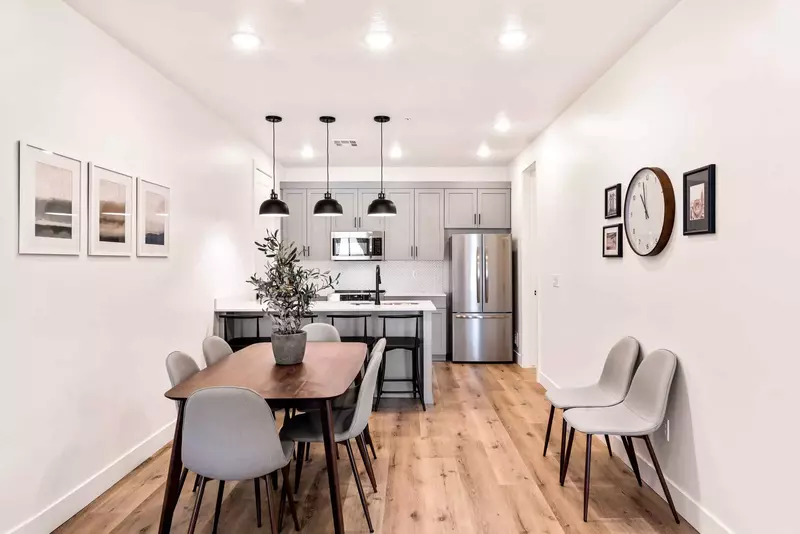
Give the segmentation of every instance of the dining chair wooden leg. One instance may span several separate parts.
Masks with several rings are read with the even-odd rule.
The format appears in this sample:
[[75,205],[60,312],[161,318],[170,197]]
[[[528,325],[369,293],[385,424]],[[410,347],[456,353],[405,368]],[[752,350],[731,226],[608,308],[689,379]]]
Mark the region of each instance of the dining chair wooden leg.
[[304,451],[308,445],[304,442],[298,442],[298,456],[295,468],[295,481],[294,488],[295,492],[299,492],[300,483],[300,479],[303,465]]
[[182,470],[179,481],[178,490],[178,494],[182,493],[181,492],[188,474],[188,469],[184,467]]
[[363,434],[356,437],[356,442],[365,465],[366,470],[374,491],[377,492],[377,486],[375,477],[373,469],[366,446],[364,439]]
[[551,432],[552,424],[554,418],[555,406],[551,405],[548,422],[546,430],[545,440],[544,445],[543,456],[546,456],[547,451]]
[[670,493],[665,479],[650,439],[646,434],[643,438],[644,439],[651,457],[668,503],[672,512],[674,518],[677,524],[680,524],[680,520]]
[[560,485],[563,487],[568,469],[568,468],[572,447],[574,437],[575,429],[571,427],[566,452],[563,469],[561,474]]
[[311,447],[311,443],[307,443],[309,444],[306,444],[305,461],[307,462],[311,460],[311,452],[310,454]]
[[632,440],[631,438],[626,436],[622,436],[623,443],[625,446],[626,452],[633,471],[637,480],[639,486],[641,487],[642,485],[641,477],[639,469],[638,462]]
[[563,416],[563,410],[562,413],[562,423],[561,440],[560,447],[559,468],[560,482],[561,480],[561,475],[564,469],[564,460],[566,447],[567,431],[567,423]]
[[585,474],[584,485],[584,505],[583,518],[584,522],[588,522],[588,512],[590,488],[590,479],[591,457],[592,435],[587,433],[586,454]]
[[212,534],[216,534],[218,529],[219,520],[221,511],[221,506],[223,498],[224,487],[225,483],[222,479],[219,482],[213,523]]
[[270,478],[271,478],[273,490],[277,491],[278,489],[278,479],[277,472],[276,472],[272,474]]
[[199,513],[204,492],[207,480],[203,477],[200,477],[199,484],[199,489],[193,512],[191,518],[189,527],[188,534],[193,534],[195,530],[199,516]]
[[609,436],[607,433],[605,436],[605,440],[609,454],[610,457],[613,458],[613,454]]
[[345,441],[344,443],[346,447],[354,477],[364,512],[370,532],[373,533],[374,531],[365,494],[363,488],[359,475],[351,445],[349,441]]
[[[277,519],[276,512],[272,495],[273,490],[270,484],[265,480],[266,493],[267,509],[269,517],[270,529],[271,534],[278,534],[277,523]],[[261,525],[259,521],[259,528]]]
[[[296,503],[293,497],[293,491],[290,479],[290,465],[288,464],[282,468],[283,488],[283,494],[287,499],[290,513],[292,516],[295,528],[296,531],[300,531],[300,525],[297,510]],[[282,527],[282,521],[279,521],[279,531]],[[281,501],[283,504],[283,496]]]
[[369,426],[368,424],[365,428],[364,434],[366,439],[366,441],[370,448],[372,452],[373,456],[374,459],[377,460],[376,449],[375,451],[374,443],[369,430]]
[[[258,477],[254,481],[256,508],[257,524],[258,528],[261,528],[262,524],[261,495],[260,488],[260,483]],[[265,479],[265,483],[268,493],[269,491],[269,485]]]

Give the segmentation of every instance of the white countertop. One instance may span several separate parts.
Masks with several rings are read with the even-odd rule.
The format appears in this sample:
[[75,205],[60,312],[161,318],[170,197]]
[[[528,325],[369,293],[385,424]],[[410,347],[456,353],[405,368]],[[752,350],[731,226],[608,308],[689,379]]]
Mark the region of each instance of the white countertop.
[[[316,301],[311,303],[310,311],[320,313],[329,313],[334,312],[338,313],[391,312],[432,312],[438,310],[430,300],[419,300],[417,301],[384,303],[380,305],[365,302],[361,303],[334,301]],[[224,298],[215,300],[215,312],[220,313],[254,313],[263,312],[262,305],[253,299],[241,298]],[[391,297],[400,296],[392,293]],[[414,296],[422,296],[415,293]]]
[[412,297],[433,298],[444,298],[448,295],[442,292],[411,292],[407,291],[403,292],[396,292],[387,290],[385,294],[386,298],[408,298]]

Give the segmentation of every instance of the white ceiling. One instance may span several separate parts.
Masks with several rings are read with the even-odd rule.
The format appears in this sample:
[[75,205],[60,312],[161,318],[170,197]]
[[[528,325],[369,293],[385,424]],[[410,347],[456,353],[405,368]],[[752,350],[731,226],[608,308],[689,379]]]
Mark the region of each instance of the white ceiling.
[[[286,166],[324,166],[325,132],[317,117],[326,113],[338,119],[331,127],[331,138],[355,138],[358,148],[331,148],[331,164],[341,167],[379,164],[379,127],[371,118],[378,113],[393,117],[385,127],[386,151],[397,142],[404,152],[401,160],[386,160],[387,165],[426,166],[497,165],[508,163],[567,106],[616,61],[643,34],[672,8],[679,0],[77,0],[66,0],[70,5],[176,83],[191,92],[270,153],[271,126],[263,120],[266,114],[281,114],[285,121],[278,125],[277,157]],[[381,17],[395,41],[389,49],[376,54],[362,41],[376,16]],[[519,24],[529,35],[528,43],[518,51],[501,50],[497,42],[498,34],[510,24]],[[245,54],[232,46],[229,35],[245,28],[256,32],[265,42],[260,50]],[[512,123],[510,131],[501,135],[492,130],[497,114],[504,113]],[[483,141],[493,150],[489,158],[479,159],[475,153]],[[301,158],[301,148],[310,143],[316,154],[312,161]]]

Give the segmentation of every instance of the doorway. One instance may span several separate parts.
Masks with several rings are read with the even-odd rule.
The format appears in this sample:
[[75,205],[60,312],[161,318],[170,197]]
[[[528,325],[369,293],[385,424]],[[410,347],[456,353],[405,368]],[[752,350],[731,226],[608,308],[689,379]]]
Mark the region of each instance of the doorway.
[[537,196],[536,163],[534,162],[522,172],[522,184],[523,204],[520,242],[521,256],[519,281],[520,287],[518,294],[520,303],[519,336],[520,353],[518,362],[523,367],[533,367],[539,370],[539,324],[538,301],[539,264],[538,259]]

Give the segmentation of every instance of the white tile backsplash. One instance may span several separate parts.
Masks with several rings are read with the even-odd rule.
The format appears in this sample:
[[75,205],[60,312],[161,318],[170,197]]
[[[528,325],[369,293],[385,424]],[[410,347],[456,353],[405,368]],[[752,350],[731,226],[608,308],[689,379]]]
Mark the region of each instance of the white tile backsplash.
[[333,273],[342,273],[337,289],[374,289],[375,281],[375,266],[380,265],[382,281],[381,288],[385,289],[387,293],[396,292],[411,293],[415,292],[436,293],[445,291],[445,261],[399,261],[383,262],[355,261],[351,262],[343,261],[306,261],[302,264],[307,267],[318,268],[323,271],[329,270]]

